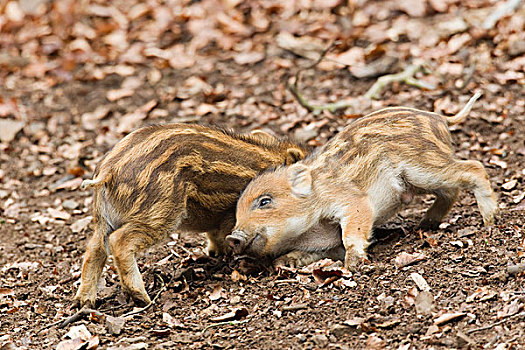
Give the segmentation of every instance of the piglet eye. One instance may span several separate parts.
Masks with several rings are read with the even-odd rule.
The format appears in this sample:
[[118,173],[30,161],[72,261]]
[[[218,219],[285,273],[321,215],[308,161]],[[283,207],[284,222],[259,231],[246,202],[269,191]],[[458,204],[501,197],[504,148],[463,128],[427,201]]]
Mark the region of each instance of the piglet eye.
[[272,200],[270,197],[264,197],[260,199],[258,203],[258,208],[264,208],[271,204]]

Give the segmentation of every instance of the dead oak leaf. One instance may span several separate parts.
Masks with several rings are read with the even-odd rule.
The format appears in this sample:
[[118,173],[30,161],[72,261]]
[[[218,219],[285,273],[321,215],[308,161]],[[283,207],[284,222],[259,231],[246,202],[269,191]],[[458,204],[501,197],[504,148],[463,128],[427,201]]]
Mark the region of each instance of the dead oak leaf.
[[415,263],[426,259],[427,258],[424,254],[420,253],[416,253],[410,254],[405,252],[401,252],[395,259],[395,263],[396,267],[401,268]]

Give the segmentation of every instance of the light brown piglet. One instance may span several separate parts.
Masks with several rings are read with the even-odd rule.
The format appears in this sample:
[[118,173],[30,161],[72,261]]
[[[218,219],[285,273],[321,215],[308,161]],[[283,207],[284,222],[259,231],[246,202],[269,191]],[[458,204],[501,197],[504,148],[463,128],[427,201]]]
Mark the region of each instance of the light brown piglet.
[[[426,213],[419,227],[426,229],[436,229],[455,201],[461,189],[472,190],[475,196],[485,225],[492,225],[497,208],[497,203],[484,167],[479,161],[455,159],[448,125],[455,124],[465,119],[473,104],[480,94],[476,94],[456,116],[447,118],[438,114],[405,107],[386,108],[370,114],[353,122],[312,155],[295,164],[268,171],[257,177],[247,186],[239,200],[236,213],[237,222],[233,234],[225,238],[236,252],[258,256],[279,256],[283,262],[299,265],[310,263],[324,256],[328,247],[333,251],[338,251],[337,244],[345,246],[344,261],[347,268],[352,266],[365,257],[373,227],[383,224],[394,215],[417,194],[432,194],[436,196],[435,202]],[[327,237],[315,237],[307,230],[321,221],[336,222],[342,230],[342,236],[339,241],[331,235]]]
[[[94,187],[93,209],[94,233],[87,246],[83,264],[81,284],[74,299],[81,305],[95,303],[98,283],[109,252],[113,255],[123,289],[139,304],[150,303],[136,260],[136,255],[178,230],[193,232],[207,232],[209,255],[223,254],[227,248],[223,239],[231,232],[235,222],[235,206],[240,193],[251,179],[266,168],[291,163],[304,158],[307,150],[302,146],[287,140],[281,140],[262,132],[246,135],[197,125],[172,124],[145,127],[130,134],[120,141],[97,166],[93,179],[84,181],[84,187]],[[332,225],[332,230],[337,232],[337,228]]]

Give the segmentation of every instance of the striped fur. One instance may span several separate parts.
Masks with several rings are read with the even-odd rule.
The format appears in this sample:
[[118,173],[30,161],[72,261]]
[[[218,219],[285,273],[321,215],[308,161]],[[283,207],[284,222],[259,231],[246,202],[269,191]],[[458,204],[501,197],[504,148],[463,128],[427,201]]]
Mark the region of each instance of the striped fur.
[[83,181],[83,188],[94,188],[93,212],[94,222],[94,233],[88,244],[84,258],[81,285],[75,297],[79,305],[94,304],[98,282],[108,254],[113,254],[123,288],[136,302],[144,304],[150,301],[136,264],[135,255],[167,237],[175,230],[208,233],[208,252],[216,255],[225,253],[224,237],[231,232],[235,219],[235,206],[240,193],[251,179],[267,168],[295,162],[303,158],[307,151],[303,146],[286,140],[280,140],[263,132],[247,135],[196,125],[173,124],[145,127],[130,134],[120,141],[97,166],[93,179]]
[[[420,225],[423,229],[436,229],[455,201],[461,188],[474,191],[485,225],[492,225],[497,207],[496,200],[483,165],[476,161],[464,161],[455,159],[448,125],[463,120],[479,95],[475,95],[457,116],[447,118],[438,114],[404,107],[385,108],[354,121],[316,152],[298,163],[267,172],[255,178],[247,187],[238,202],[236,215],[237,223],[232,235],[225,239],[239,253],[276,256],[292,252],[295,257],[301,251],[301,262],[317,259],[322,248],[333,249],[342,244],[345,249],[345,266],[350,267],[366,256],[366,251],[373,227],[385,223],[417,194],[429,193],[436,196],[435,202],[425,215]],[[342,231],[342,238],[321,236],[313,237],[310,228],[322,220],[330,220],[338,224]],[[308,246],[298,244],[305,241],[310,242]],[[306,257],[310,250],[312,259]]]

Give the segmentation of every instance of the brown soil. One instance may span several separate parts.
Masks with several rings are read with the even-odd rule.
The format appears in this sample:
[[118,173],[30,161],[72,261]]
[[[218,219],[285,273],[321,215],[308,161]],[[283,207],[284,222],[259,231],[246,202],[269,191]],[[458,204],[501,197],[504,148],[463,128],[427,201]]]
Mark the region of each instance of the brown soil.
[[[304,349],[408,348],[484,348],[515,349],[525,347],[525,303],[524,274],[507,274],[507,266],[524,263],[525,245],[524,193],[525,189],[525,119],[523,86],[512,80],[502,85],[493,75],[512,58],[503,52],[494,70],[477,71],[463,91],[457,88],[454,80],[442,82],[438,90],[426,91],[399,83],[386,88],[380,101],[355,112],[308,114],[285,91],[282,78],[288,69],[275,66],[272,59],[249,65],[239,65],[230,58],[211,55],[214,68],[206,71],[200,66],[179,71],[161,67],[162,79],[153,85],[146,78],[152,67],[138,64],[136,73],[145,83],[130,97],[110,103],[106,98],[108,91],[119,87],[123,78],[114,73],[99,81],[71,80],[42,89],[21,77],[12,89],[0,87],[4,100],[13,97],[32,111],[30,121],[15,139],[2,147],[0,193],[0,349],[54,349],[74,326],[83,325],[99,340],[98,348]],[[472,193],[464,192],[437,232],[417,232],[415,226],[431,199],[422,197],[376,234],[376,242],[369,250],[369,261],[347,281],[348,285],[337,283],[318,284],[312,274],[294,270],[277,272],[265,267],[254,268],[241,261],[218,261],[204,256],[204,236],[173,235],[171,241],[158,246],[140,258],[140,267],[151,297],[160,293],[154,306],[127,319],[119,335],[109,333],[106,323],[109,316],[117,317],[134,309],[121,293],[116,272],[109,261],[97,309],[107,317],[87,316],[61,329],[56,324],[74,313],[71,300],[79,284],[80,268],[89,228],[73,234],[71,225],[90,214],[90,193],[74,188],[52,189],[57,184],[80,175],[88,179],[96,162],[121,135],[113,132],[123,116],[153,99],[168,114],[142,120],[142,124],[190,120],[242,130],[267,127],[279,135],[290,135],[312,122],[318,123],[309,143],[322,144],[352,118],[386,105],[405,105],[434,111],[435,101],[449,96],[453,105],[459,105],[479,87],[485,93],[467,121],[452,130],[458,157],[483,161],[500,202],[501,212],[496,226],[484,228]],[[310,69],[299,85],[312,100],[326,101],[327,94],[336,99],[364,94],[376,79],[356,79],[345,70]],[[431,313],[421,314],[416,311],[418,289],[410,274],[419,273],[427,281],[435,301]],[[103,105],[112,110],[93,131],[82,124],[81,115]],[[181,98],[189,77],[201,77],[213,90],[191,92],[191,98]],[[470,44],[455,60],[468,67],[468,56],[493,42],[482,38]],[[425,259],[400,269],[394,260],[402,253],[424,253]],[[274,54],[293,63],[291,72],[312,62],[282,50]],[[214,322],[214,318],[236,310],[248,314],[229,324]],[[195,118],[192,114],[202,104],[217,105],[217,110]],[[456,318],[437,326],[434,321],[446,313],[462,313]],[[57,208],[72,215],[64,220],[53,216],[47,208]],[[67,155],[78,145],[79,155]],[[39,222],[41,216],[53,218]],[[489,329],[472,331],[488,325]]]

